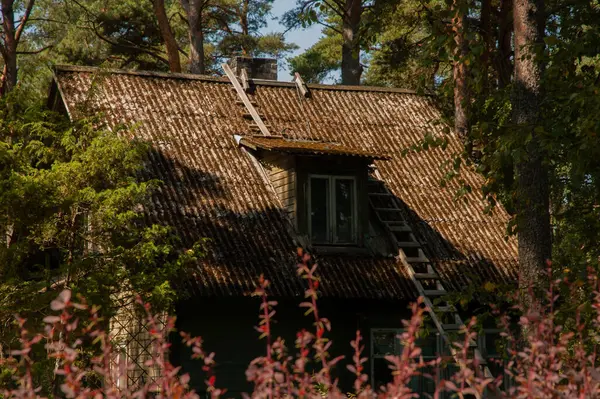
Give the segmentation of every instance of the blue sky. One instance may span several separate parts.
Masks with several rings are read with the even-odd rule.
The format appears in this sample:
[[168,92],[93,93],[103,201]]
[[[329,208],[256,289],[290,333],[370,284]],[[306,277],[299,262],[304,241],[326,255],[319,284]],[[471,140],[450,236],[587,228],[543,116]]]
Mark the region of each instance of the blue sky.
[[[314,25],[307,29],[298,29],[287,32],[286,37],[287,40],[301,47],[291,55],[295,55],[299,54],[314,44],[318,40],[321,35],[321,31],[322,27],[318,25]],[[281,32],[285,30],[285,28],[279,24],[278,18],[295,5],[295,0],[275,0],[273,4],[272,13],[273,20],[270,21],[267,27],[262,30],[265,33],[274,31]],[[292,77],[288,69],[285,60],[280,60],[279,65],[279,80],[288,81],[292,79]]]

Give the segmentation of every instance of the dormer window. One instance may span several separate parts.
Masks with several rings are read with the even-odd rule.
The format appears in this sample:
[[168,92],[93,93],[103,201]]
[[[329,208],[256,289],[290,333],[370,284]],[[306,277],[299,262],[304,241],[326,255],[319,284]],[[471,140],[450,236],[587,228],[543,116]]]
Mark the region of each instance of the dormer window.
[[357,244],[357,207],[356,178],[352,176],[335,176],[308,174],[308,216],[309,234],[314,244],[336,244],[340,245]]
[[369,228],[369,210],[367,188],[369,165],[375,160],[387,160],[388,156],[345,146],[335,143],[306,140],[294,140],[278,136],[240,136],[236,138],[241,145],[253,152],[262,165],[284,209],[288,214],[303,242],[309,242],[314,246],[313,250],[323,253],[347,253],[351,251],[365,252],[365,241]]

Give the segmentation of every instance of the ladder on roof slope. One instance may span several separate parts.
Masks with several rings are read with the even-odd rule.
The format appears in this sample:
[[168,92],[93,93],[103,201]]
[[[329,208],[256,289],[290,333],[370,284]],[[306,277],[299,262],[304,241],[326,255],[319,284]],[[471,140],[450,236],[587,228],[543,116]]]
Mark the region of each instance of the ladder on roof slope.
[[[443,323],[436,313],[431,298],[439,298],[449,293],[444,287],[440,277],[430,261],[425,255],[421,247],[421,243],[415,238],[411,228],[404,218],[395,198],[383,181],[377,169],[374,170],[375,178],[369,178],[368,185],[369,205],[392,239],[394,246],[398,248],[398,258],[402,265],[408,273],[423,300],[426,309],[443,340],[449,347],[452,356],[461,369],[466,366],[458,360],[458,354],[449,337],[448,331],[459,331],[466,326],[457,311],[453,306],[447,304],[436,307],[440,313],[447,314],[452,321],[451,323]],[[494,378],[475,341],[471,340],[469,346],[477,363],[482,369],[485,378]],[[493,396],[493,392],[488,392]]]
[[246,111],[243,116],[247,121],[249,129],[252,131],[259,132],[264,136],[271,136],[269,130],[269,126],[265,124],[263,120],[265,117],[257,112],[256,108],[258,105],[249,98],[245,90],[249,87],[247,74],[243,68],[243,79],[244,88],[239,82],[237,77],[231,68],[227,63],[222,63],[222,67],[226,75],[232,84],[240,100],[235,103],[237,103],[244,106]]

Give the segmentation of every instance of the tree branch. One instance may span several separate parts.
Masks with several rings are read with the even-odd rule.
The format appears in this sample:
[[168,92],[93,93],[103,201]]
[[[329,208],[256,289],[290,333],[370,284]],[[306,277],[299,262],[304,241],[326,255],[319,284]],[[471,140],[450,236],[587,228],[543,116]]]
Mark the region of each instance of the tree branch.
[[44,51],[54,47],[53,43],[52,45],[48,45],[37,50],[27,51],[17,51],[17,54],[29,55],[38,54]]
[[28,2],[22,18],[21,19],[19,23],[19,25],[15,33],[15,42],[18,44],[21,35],[23,31],[27,21],[30,15],[35,2],[35,0],[29,0]]
[[339,34],[343,34],[342,31],[332,25],[328,24],[324,22],[318,21],[317,23],[327,28],[331,29],[337,33]]
[[106,37],[99,33],[95,27],[90,28],[96,36],[100,39],[114,46],[120,46],[136,50],[149,55],[164,63],[165,65],[169,65],[168,60],[152,51],[133,45],[129,45],[121,43],[116,42]]
[[[342,18],[342,20],[346,17],[346,13],[345,6],[341,5],[341,4],[334,0],[334,3],[338,5],[339,7],[337,7],[334,5],[330,4],[327,0],[323,0],[323,3],[327,6],[335,13]],[[344,11],[340,11],[340,7],[341,9]],[[353,0],[356,1],[358,0]]]

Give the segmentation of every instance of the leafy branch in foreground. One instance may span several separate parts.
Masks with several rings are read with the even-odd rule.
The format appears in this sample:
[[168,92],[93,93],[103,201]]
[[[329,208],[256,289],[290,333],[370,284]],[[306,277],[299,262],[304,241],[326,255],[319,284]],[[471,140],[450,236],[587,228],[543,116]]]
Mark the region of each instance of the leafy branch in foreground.
[[[517,326],[506,316],[499,316],[499,325],[503,327],[505,353],[503,358],[504,374],[492,378],[483,376],[477,362],[470,358],[469,342],[477,337],[476,319],[472,319],[461,331],[462,338],[454,343],[460,363],[466,366],[459,369],[442,356],[425,362],[418,341],[424,326],[424,310],[421,299],[412,305],[412,317],[404,322],[404,331],[396,337],[402,346],[401,354],[385,356],[394,377],[383,387],[370,387],[364,368],[362,337],[359,330],[351,344],[354,354],[347,368],[355,377],[354,392],[345,394],[332,378],[331,369],[343,359],[327,354],[331,342],[326,338],[327,324],[317,310],[318,279],[315,273],[317,268],[308,255],[301,251],[298,271],[307,281],[304,306],[313,314],[315,333],[303,329],[297,333],[295,354],[291,354],[282,338],[272,339],[270,326],[274,319],[276,302],[267,297],[268,280],[261,278],[255,294],[261,299],[258,330],[266,341],[266,354],[251,361],[246,373],[248,380],[254,384],[254,391],[246,397],[259,398],[413,398],[419,396],[412,389],[411,381],[416,378],[432,379],[435,385],[434,398],[444,394],[481,397],[492,389],[499,398],[550,398],[595,397],[600,394],[600,370],[596,358],[596,341],[591,342],[585,325],[581,323],[575,332],[565,332],[559,322],[557,286],[569,283],[565,280],[551,279],[545,300],[523,312]],[[157,378],[134,387],[114,385],[121,373],[127,372],[110,365],[117,352],[113,337],[102,328],[104,324],[96,306],[91,306],[81,297],[74,301],[71,291],[65,290],[49,305],[54,313],[44,318],[45,333],[29,333],[24,319],[17,317],[19,344],[0,363],[9,377],[0,393],[6,398],[42,398],[36,382],[34,352],[42,348],[55,363],[54,378],[58,394],[68,398],[96,398],[100,395],[112,398],[127,398],[144,397],[151,393],[158,398],[199,398],[198,394],[189,386],[189,376],[169,363],[167,336],[174,328],[174,317],[161,324],[150,305],[137,298],[152,339],[153,356],[144,366],[158,369]],[[204,350],[202,339],[180,332],[185,345],[192,348],[192,357],[200,360],[200,366],[206,374],[206,390],[213,399],[221,397],[226,390],[216,387],[214,368],[218,363],[218,358]],[[593,291],[594,332],[600,327],[600,281],[590,269],[588,283]],[[435,378],[436,372],[445,368],[451,371],[446,379]],[[84,361],[83,354],[90,349],[94,354],[89,362]],[[510,388],[500,390],[505,379],[510,379]],[[518,335],[512,334],[516,327],[522,332]],[[583,309],[577,309],[577,321]]]

